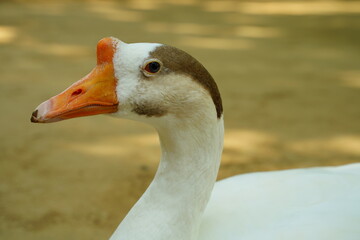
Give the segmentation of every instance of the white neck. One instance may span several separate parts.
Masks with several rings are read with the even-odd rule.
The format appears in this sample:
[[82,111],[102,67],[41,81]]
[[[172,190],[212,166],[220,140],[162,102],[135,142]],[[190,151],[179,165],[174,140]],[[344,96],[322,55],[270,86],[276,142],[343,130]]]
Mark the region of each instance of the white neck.
[[160,164],[154,179],[150,186],[124,219],[112,236],[110,240],[166,240],[170,239],[175,240],[193,240],[197,237],[200,222],[215,182],[217,176],[223,145],[223,134],[224,130],[223,119],[209,118],[208,119],[180,121],[167,121],[173,123],[157,127],[161,144],[162,155]]

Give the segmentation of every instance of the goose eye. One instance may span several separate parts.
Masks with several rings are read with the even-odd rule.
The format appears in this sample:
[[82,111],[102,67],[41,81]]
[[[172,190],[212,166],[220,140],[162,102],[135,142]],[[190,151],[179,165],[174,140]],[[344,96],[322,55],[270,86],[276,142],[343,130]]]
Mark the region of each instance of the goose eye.
[[160,68],[161,68],[161,64],[160,63],[156,61],[152,61],[152,62],[147,63],[144,69],[149,73],[154,74],[158,72],[159,72]]

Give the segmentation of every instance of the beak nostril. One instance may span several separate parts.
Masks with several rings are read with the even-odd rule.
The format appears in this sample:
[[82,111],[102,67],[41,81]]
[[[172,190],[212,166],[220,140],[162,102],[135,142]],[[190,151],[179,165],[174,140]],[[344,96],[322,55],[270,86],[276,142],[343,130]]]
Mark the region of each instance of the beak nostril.
[[82,93],[82,89],[77,89],[77,90],[73,92],[71,96],[76,96]]

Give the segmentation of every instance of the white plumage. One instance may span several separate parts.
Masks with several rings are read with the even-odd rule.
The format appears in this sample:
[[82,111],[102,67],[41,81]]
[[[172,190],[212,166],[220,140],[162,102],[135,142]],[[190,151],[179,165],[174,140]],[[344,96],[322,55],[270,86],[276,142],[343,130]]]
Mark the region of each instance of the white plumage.
[[216,183],[201,225],[201,240],[213,240],[226,239],[230,240],[241,239],[251,240],[266,239],[272,240],[287,239],[297,240],[308,239],[339,239],[356,240],[360,239],[360,164],[351,164],[338,167],[325,167],[254,173],[235,176]]

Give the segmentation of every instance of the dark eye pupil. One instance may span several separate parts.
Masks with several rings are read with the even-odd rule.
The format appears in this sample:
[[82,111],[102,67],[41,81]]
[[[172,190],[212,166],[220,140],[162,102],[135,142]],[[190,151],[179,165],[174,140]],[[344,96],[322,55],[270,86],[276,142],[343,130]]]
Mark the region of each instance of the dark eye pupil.
[[149,70],[151,73],[155,73],[159,71],[160,69],[160,64],[157,62],[151,62],[148,64]]

